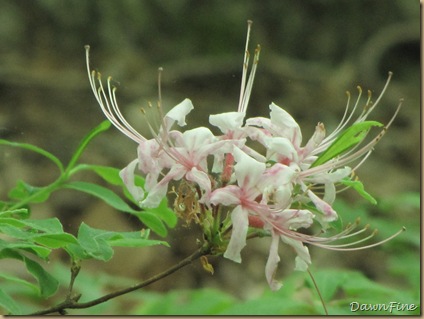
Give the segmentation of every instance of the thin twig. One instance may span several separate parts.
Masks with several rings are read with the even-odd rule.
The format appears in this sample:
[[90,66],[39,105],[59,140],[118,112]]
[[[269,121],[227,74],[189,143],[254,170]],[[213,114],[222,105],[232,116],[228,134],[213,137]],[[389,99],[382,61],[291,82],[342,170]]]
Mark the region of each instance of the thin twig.
[[41,315],[54,313],[58,312],[63,314],[65,309],[77,309],[88,308],[105,302],[109,300],[147,286],[155,282],[168,276],[187,265],[198,259],[202,256],[208,255],[210,251],[209,245],[204,245],[192,254],[175,265],[165,271],[154,276],[140,283],[130,287],[116,291],[93,300],[86,302],[81,302],[80,304],[76,298],[69,298],[63,302],[57,305],[47,309],[39,311],[29,314],[30,315]]

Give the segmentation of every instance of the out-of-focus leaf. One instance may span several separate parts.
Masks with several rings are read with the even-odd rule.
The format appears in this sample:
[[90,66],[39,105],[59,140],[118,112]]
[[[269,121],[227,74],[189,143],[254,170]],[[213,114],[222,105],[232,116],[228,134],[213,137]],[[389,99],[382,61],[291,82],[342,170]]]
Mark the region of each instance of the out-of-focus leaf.
[[11,249],[0,250],[0,258],[13,258],[22,261],[25,265],[28,272],[37,280],[38,284],[39,291],[41,296],[46,298],[52,295],[57,291],[59,284],[58,280],[51,275],[37,262],[31,259],[15,250]]
[[5,280],[12,282],[16,284],[19,284],[29,288],[30,289],[38,293],[39,290],[37,286],[30,282],[17,277],[8,275],[3,273],[0,273],[0,278],[2,278]]
[[21,310],[17,303],[7,294],[0,288],[0,307],[1,307],[8,311],[10,314],[15,315],[22,315]]
[[136,309],[136,313],[144,315],[183,315],[187,316],[192,315],[216,315],[234,303],[235,299],[232,296],[221,291],[210,289],[203,289],[199,290],[181,290],[173,291],[167,294],[149,294],[144,302]]
[[29,216],[29,210],[25,208],[20,208],[18,209],[9,210],[1,211],[0,214],[0,218],[9,217],[18,218],[18,217],[22,219],[30,217]]
[[30,144],[22,143],[12,142],[2,139],[0,139],[0,145],[4,145],[26,149],[37,153],[47,158],[53,162],[58,167],[61,172],[63,171],[63,166],[61,162],[57,157],[50,153],[36,146]]

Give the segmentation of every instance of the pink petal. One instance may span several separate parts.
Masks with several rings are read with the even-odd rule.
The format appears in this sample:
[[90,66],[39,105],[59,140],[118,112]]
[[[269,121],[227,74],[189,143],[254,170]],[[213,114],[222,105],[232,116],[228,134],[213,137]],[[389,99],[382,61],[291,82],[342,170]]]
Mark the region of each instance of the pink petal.
[[217,189],[213,191],[210,198],[210,202],[215,205],[219,205],[220,204],[226,206],[234,205],[238,205],[241,203],[240,199],[241,193],[241,189],[238,187],[234,185],[229,185],[225,187]]
[[168,188],[168,185],[171,180],[178,180],[182,178],[186,172],[185,168],[180,165],[175,165],[149,192],[146,198],[142,201],[140,206],[144,208],[157,208],[160,203],[166,196]]
[[[205,172],[201,171],[194,167],[188,172],[185,176],[186,179],[199,185],[200,188],[204,191],[205,191],[205,197],[208,199],[210,197],[211,189],[211,182],[209,176]],[[206,202],[204,200],[204,198],[202,202]]]
[[331,206],[323,200],[321,199],[317,196],[310,190],[308,190],[307,193],[309,197],[312,201],[317,209],[323,213],[324,214],[323,219],[324,221],[329,222],[336,220],[338,217],[337,213],[335,212]]

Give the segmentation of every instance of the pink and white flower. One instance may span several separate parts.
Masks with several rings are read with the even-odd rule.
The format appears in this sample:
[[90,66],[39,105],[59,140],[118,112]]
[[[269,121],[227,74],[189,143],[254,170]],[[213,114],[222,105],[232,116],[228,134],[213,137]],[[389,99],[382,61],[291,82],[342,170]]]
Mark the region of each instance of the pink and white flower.
[[[173,129],[174,123],[183,128],[186,124],[186,117],[194,108],[190,100],[186,99],[174,107],[161,118],[160,127],[156,130],[148,123],[153,138],[148,139],[135,130],[122,115],[116,99],[116,88],[112,86],[110,76],[107,81],[107,87],[103,86],[100,74],[89,69],[89,46],[86,47],[87,69],[92,90],[104,114],[115,127],[138,144],[137,157],[119,173],[129,192],[142,208],[154,208],[168,195],[171,182],[189,183],[196,190],[190,195],[200,209],[193,214],[203,215],[196,219],[203,229],[205,235],[211,232],[211,225],[221,225],[213,236],[214,240],[223,237],[222,241],[226,244],[224,257],[241,263],[241,252],[246,245],[249,229],[260,229],[267,232],[272,239],[264,274],[272,290],[280,289],[281,285],[274,277],[280,260],[278,249],[280,240],[294,249],[297,255],[295,269],[305,271],[312,262],[306,244],[336,250],[351,250],[371,247],[377,244],[351,248],[374,235],[342,245],[334,244],[338,240],[362,234],[366,229],[354,232],[357,222],[336,235],[325,237],[304,234],[298,229],[307,229],[318,221],[324,231],[338,216],[332,205],[336,197],[336,186],[361,165],[390,126],[399,111],[399,106],[390,122],[373,138],[363,146],[359,144],[325,161],[315,162],[319,157],[327,151],[351,123],[362,123],[377,105],[388,86],[391,75],[376,102],[372,105],[370,94],[363,112],[353,121],[353,116],[359,104],[361,91],[352,111],[348,114],[350,95],[344,116],[335,130],[327,136],[323,123],[318,123],[311,138],[302,147],[302,133],[299,125],[289,113],[275,104],[270,103],[270,117],[245,118],[259,58],[260,46],[255,51],[251,71],[248,78],[249,56],[248,47],[251,22],[249,22],[243,66],[239,103],[236,111],[209,116],[209,124],[219,128],[222,134],[216,137],[208,127],[198,127],[183,131]],[[135,185],[135,175],[137,168],[145,177],[144,187]],[[260,153],[252,146],[259,142],[266,149],[265,155]],[[230,222],[220,220],[222,210],[230,214]],[[207,214],[218,221],[201,223]],[[231,228],[230,239],[226,237]]]

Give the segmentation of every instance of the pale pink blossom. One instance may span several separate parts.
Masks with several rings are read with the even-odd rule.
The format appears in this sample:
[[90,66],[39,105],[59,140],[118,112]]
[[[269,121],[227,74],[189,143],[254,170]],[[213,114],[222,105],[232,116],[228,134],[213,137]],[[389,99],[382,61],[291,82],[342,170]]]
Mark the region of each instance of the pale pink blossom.
[[[87,69],[92,90],[104,114],[115,127],[138,144],[137,157],[119,173],[129,192],[142,208],[156,208],[169,192],[171,182],[189,183],[194,189],[191,202],[198,211],[193,212],[206,238],[212,224],[220,226],[215,238],[221,238],[226,245],[223,257],[241,263],[241,252],[246,245],[249,228],[264,231],[272,238],[264,274],[272,290],[278,290],[281,286],[275,275],[280,258],[278,250],[280,240],[296,251],[295,270],[306,271],[312,262],[307,245],[336,250],[354,250],[372,247],[380,243],[358,247],[356,246],[374,235],[345,244],[337,244],[338,240],[353,237],[364,233],[366,228],[356,231],[359,222],[348,226],[342,231],[332,236],[322,237],[323,232],[339,217],[332,206],[337,194],[337,187],[342,180],[350,176],[362,164],[392,123],[399,110],[400,104],[392,118],[376,136],[363,145],[358,144],[326,160],[315,161],[326,152],[351,124],[364,122],[372,111],[379,103],[390,81],[391,73],[378,99],[372,105],[370,93],[363,112],[353,120],[362,92],[360,88],[358,99],[349,114],[350,93],[345,113],[339,125],[327,137],[324,124],[318,123],[313,134],[304,145],[300,127],[296,121],[287,111],[273,103],[269,105],[269,118],[263,117],[245,118],[259,59],[260,47],[256,48],[250,73],[248,77],[250,55],[248,49],[251,22],[249,20],[243,67],[238,110],[209,116],[209,123],[221,131],[221,135],[214,135],[208,127],[197,127],[183,131],[172,129],[176,123],[180,128],[186,126],[186,117],[194,108],[190,100],[186,99],[162,116],[157,128],[147,122],[153,137],[148,139],[135,130],[122,115],[116,99],[116,91],[109,76],[106,88],[102,83],[100,73],[89,70],[89,48],[86,47]],[[323,230],[317,235],[308,235],[299,230],[311,227],[317,221]],[[138,170],[145,176],[144,185],[140,186],[135,184],[135,175]],[[221,220],[222,211],[229,213],[231,222]],[[209,220],[203,223],[206,212],[219,223]],[[259,143],[266,151],[262,155],[255,147]],[[223,251],[221,244],[217,251]]]

